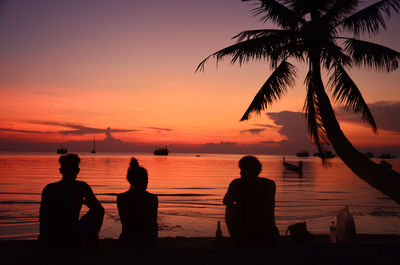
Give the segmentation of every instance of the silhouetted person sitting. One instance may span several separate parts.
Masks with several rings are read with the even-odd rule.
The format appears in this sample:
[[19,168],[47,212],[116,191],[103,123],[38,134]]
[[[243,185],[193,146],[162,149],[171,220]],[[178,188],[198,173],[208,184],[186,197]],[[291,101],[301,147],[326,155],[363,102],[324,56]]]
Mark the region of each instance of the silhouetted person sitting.
[[232,239],[241,244],[248,245],[268,245],[278,240],[279,236],[279,231],[276,226],[274,214],[275,202],[275,193],[276,187],[274,181],[264,178],[257,177],[261,173],[262,166],[259,160],[253,156],[244,156],[239,162],[241,178],[234,179],[230,184],[227,192],[224,197],[223,202],[226,206],[226,213],[225,217],[227,226]]
[[158,234],[157,214],[158,212],[158,200],[157,196],[146,191],[148,183],[148,175],[146,169],[142,167],[132,165],[132,162],[127,175],[127,181],[131,184],[131,188],[126,192],[119,194],[117,198],[117,202],[118,210],[122,226],[122,231],[119,238],[121,246],[146,247],[150,247],[155,246]]
[[[80,170],[79,166],[80,158],[75,154],[68,154],[59,157],[60,168],[59,170],[62,175],[61,181],[49,184],[43,189],[40,210],[40,232],[38,240],[38,246],[40,250],[51,250],[62,251],[75,250],[85,246],[94,245],[98,243],[98,236],[102,223],[104,215],[104,209],[96,198],[90,186],[85,182],[76,180],[78,174]],[[89,211],[79,220],[80,211],[83,204],[89,208]]]

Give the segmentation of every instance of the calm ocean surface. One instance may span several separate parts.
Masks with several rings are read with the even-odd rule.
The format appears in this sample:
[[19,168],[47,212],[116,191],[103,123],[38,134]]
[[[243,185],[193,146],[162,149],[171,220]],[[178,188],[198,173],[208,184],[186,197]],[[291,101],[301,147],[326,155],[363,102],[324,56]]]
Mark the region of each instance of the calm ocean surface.
[[[261,176],[273,179],[277,183],[276,204],[276,221],[281,234],[285,233],[287,226],[295,222],[306,221],[309,229],[312,233],[328,233],[330,222],[335,219],[338,209],[348,204],[355,219],[357,232],[362,233],[381,234],[388,233],[400,234],[400,207],[384,195],[370,187],[356,176],[337,158],[332,159],[332,167],[328,169],[323,168],[319,159],[312,157],[302,159],[304,163],[303,177],[299,178],[298,174],[284,172],[282,166],[282,156],[258,155],[263,165]],[[159,236],[214,236],[217,222],[222,220],[224,236],[228,235],[225,225],[222,199],[231,180],[239,176],[238,161],[242,155],[232,155],[202,154],[199,158],[194,154],[172,154],[167,157],[160,157],[149,154],[135,154],[139,161],[149,172],[149,191],[159,196]],[[60,180],[58,154],[0,154],[0,239],[36,238],[38,234],[38,213],[41,192],[46,184]],[[129,186],[125,177],[131,154],[81,154],[81,172],[77,178],[84,181],[90,185],[106,210],[103,226],[100,234],[101,238],[118,238],[121,229],[116,204],[116,194],[127,190]],[[400,170],[400,159],[390,160],[396,170]],[[299,158],[287,156],[287,162],[297,162]]]

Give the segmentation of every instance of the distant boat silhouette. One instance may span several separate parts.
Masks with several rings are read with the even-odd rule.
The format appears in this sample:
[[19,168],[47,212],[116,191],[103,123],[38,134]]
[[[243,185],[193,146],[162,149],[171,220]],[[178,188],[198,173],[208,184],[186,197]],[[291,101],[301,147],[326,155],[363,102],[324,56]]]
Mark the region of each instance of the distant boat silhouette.
[[321,154],[322,153],[316,152],[318,153],[314,153],[314,156],[317,156],[323,158],[333,158],[337,155],[334,154],[330,151],[325,151],[325,152]]
[[307,151],[300,151],[302,152],[297,152],[296,155],[298,157],[309,157],[309,152]]
[[95,138],[94,136],[93,143],[93,149],[91,151],[92,154],[96,153],[95,142]]
[[390,153],[383,153],[379,156],[378,157],[378,158],[385,159],[392,159],[396,157],[395,155],[391,155]]
[[68,153],[68,149],[66,148],[60,148],[58,149],[57,150],[57,154],[67,154]]
[[368,158],[374,158],[374,154],[371,152],[367,152],[363,154]]
[[285,169],[285,170],[292,171],[300,173],[302,173],[303,163],[304,162],[300,161],[298,162],[298,166],[291,164],[285,161],[285,157],[283,157],[283,163],[282,163]]
[[156,148],[153,153],[155,155],[163,155],[165,156],[169,154],[169,151],[167,147],[163,148]]

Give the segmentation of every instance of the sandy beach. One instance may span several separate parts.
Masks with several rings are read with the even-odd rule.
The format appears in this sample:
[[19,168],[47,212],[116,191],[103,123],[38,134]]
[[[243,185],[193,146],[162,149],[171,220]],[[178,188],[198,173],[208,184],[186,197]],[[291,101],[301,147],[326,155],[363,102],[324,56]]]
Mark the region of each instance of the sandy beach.
[[1,263],[9,265],[18,264],[106,264],[114,265],[119,264],[202,264],[206,265],[223,264],[313,264],[317,265],[324,264],[364,264],[377,264],[381,265],[392,264],[400,264],[400,235],[358,235],[357,242],[351,245],[337,245],[329,244],[327,235],[318,235],[312,243],[293,243],[287,237],[282,237],[277,245],[265,248],[247,248],[238,246],[225,237],[219,245],[211,238],[187,238],[183,237],[173,238],[160,238],[157,247],[153,249],[120,249],[117,245],[117,239],[105,239],[101,240],[98,248],[72,254],[48,254],[38,253],[35,249],[35,240],[8,240],[0,241],[0,249]]

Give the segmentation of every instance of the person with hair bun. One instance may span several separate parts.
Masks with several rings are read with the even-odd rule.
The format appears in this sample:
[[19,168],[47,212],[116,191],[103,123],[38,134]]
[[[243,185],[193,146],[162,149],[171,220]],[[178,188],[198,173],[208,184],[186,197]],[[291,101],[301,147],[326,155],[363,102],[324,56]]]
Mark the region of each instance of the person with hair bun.
[[233,180],[230,184],[227,192],[224,197],[223,202],[226,206],[226,213],[225,217],[227,226],[232,239],[241,244],[251,246],[268,245],[278,240],[279,236],[279,231],[276,226],[274,213],[275,203],[275,195],[276,187],[275,182],[269,179],[258,177],[262,169],[262,165],[256,157],[252,156],[245,156],[238,162],[241,177]]
[[117,202],[118,210],[122,227],[122,231],[119,238],[121,247],[151,247],[155,246],[158,234],[157,213],[158,215],[158,200],[157,196],[146,191],[148,184],[148,174],[146,169],[140,166],[135,158],[132,158],[127,174],[127,179],[131,186],[129,190],[117,196]]

